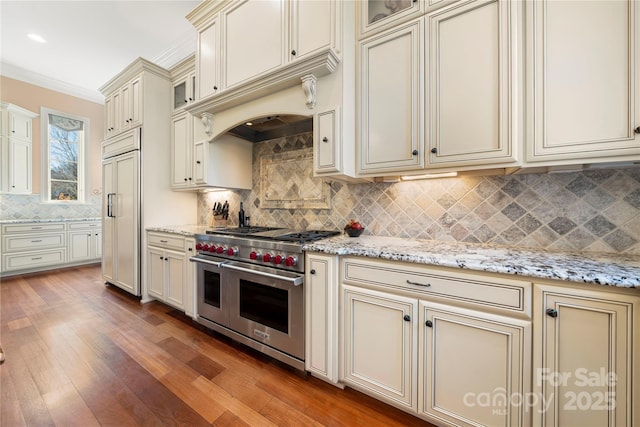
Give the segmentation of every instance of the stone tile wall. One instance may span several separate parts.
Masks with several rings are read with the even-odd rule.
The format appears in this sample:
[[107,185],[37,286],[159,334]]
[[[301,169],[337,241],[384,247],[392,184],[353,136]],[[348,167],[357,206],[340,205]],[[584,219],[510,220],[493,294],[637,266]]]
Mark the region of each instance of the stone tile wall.
[[[227,191],[203,193],[199,196],[198,215],[200,223],[209,224],[213,202],[228,200],[231,208],[230,225],[237,225],[237,212],[240,200],[244,202],[245,215],[250,216],[253,225],[276,226],[300,229],[341,229],[350,218],[357,219],[367,226],[365,233],[384,236],[412,237],[445,241],[461,241],[566,251],[640,253],[640,167],[616,169],[599,169],[570,173],[477,177],[462,177],[392,183],[347,184],[335,181],[322,184],[330,187],[331,209],[265,209],[260,206],[260,156],[312,147],[311,133],[259,143],[254,146],[253,178],[255,187],[250,191]],[[300,183],[312,175],[312,163],[309,159],[304,166],[296,169]],[[264,185],[281,186],[282,182],[271,178]]]
[[83,204],[69,203],[42,203],[39,194],[31,195],[22,195],[0,194],[0,220],[41,219],[58,219],[81,218],[101,218],[101,195],[87,195],[87,203]]

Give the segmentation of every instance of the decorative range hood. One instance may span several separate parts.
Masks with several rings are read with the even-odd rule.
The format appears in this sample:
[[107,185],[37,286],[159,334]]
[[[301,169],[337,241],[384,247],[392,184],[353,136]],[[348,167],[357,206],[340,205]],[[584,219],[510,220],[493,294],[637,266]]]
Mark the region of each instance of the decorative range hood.
[[[210,138],[214,138],[211,128],[214,115],[232,108],[247,104],[264,97],[295,86],[300,85],[306,99],[306,106],[310,109],[314,108],[316,101],[316,83],[317,79],[334,72],[340,63],[339,57],[333,49],[327,48],[305,58],[284,65],[271,72],[265,73],[246,81],[239,85],[224,89],[220,92],[199,100],[189,106],[185,109],[193,115],[201,118],[205,128],[205,132]],[[270,112],[265,112],[267,118]]]

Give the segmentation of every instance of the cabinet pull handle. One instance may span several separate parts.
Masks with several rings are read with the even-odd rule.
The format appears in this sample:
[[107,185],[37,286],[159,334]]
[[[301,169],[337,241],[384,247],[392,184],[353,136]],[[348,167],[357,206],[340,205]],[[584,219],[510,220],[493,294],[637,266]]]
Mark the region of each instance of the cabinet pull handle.
[[640,126],[639,126],[635,128],[634,131],[636,134],[640,134]]
[[37,243],[42,242],[42,239],[37,239],[39,240],[33,240],[30,242],[34,243]]
[[315,269],[311,269],[310,272],[310,274],[314,275],[315,273],[316,275],[316,270]]
[[558,315],[558,313],[556,309],[554,309],[550,308],[546,310],[546,314],[551,317],[556,318]]
[[431,320],[427,320],[425,323],[425,326],[429,327],[433,327],[433,322]]
[[31,227],[32,230],[38,230],[43,228],[40,226],[36,227]]
[[33,256],[32,261],[38,260],[42,260],[42,257],[34,257]]
[[326,137],[325,137],[321,140],[326,143],[328,142],[328,138]]
[[411,281],[410,280],[406,280],[407,285],[408,284],[420,286],[427,287],[431,287],[431,284],[429,283],[423,283]]
[[411,321],[411,316],[409,315],[404,315],[404,318],[403,316],[404,321]]
[[160,240],[161,243],[168,243],[168,241],[166,240]]
[[437,154],[437,147],[436,149],[435,147],[431,149],[430,152],[434,154]]

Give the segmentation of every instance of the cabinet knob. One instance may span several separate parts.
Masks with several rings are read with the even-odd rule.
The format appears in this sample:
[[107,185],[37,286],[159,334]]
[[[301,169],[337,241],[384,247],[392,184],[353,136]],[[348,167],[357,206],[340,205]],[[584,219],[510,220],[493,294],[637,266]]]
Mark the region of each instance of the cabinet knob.
[[551,317],[556,318],[558,315],[558,313],[556,309],[552,309],[550,308],[546,310],[546,314]]
[[291,53],[294,57],[296,54],[297,54],[295,50],[292,50]]
[[326,143],[328,142],[328,138],[326,137],[325,137],[321,140]]
[[433,322],[431,320],[427,320],[425,323],[425,326],[429,327],[433,327]]
[[412,153],[412,155],[416,156],[416,154],[417,156],[419,152],[418,151],[418,150],[413,150]]
[[435,148],[433,148],[429,151],[434,154],[438,153],[437,152],[437,148],[433,147]]
[[640,126],[639,126],[635,128],[634,131],[636,134],[640,134]]
[[188,102],[185,98],[184,103],[188,103]]
[[158,257],[162,260],[165,258],[162,256]]
[[409,315],[404,315],[404,318],[403,316],[404,321],[411,321],[411,316]]
[[213,89],[216,90],[219,88],[216,86],[214,86]]
[[191,181],[192,179],[193,178],[189,177],[188,180]]
[[310,274],[316,274],[316,270],[315,269],[311,269],[310,272]]
[[189,101],[193,101],[193,97],[192,99],[190,96]]
[[196,163],[197,164],[201,164],[201,161],[197,160]]
[[187,180],[186,176],[184,179],[185,183]]

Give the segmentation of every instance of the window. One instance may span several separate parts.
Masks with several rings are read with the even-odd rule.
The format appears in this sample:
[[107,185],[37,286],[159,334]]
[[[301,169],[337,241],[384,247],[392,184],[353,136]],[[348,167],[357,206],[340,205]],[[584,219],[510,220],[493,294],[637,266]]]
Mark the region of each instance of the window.
[[89,119],[55,111],[42,107],[41,119],[42,123],[42,165],[43,165],[41,194],[44,201],[84,202],[85,178],[85,154],[86,150]]

